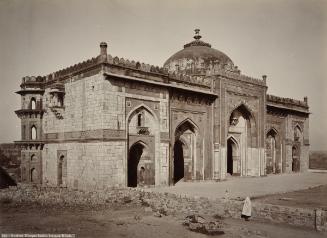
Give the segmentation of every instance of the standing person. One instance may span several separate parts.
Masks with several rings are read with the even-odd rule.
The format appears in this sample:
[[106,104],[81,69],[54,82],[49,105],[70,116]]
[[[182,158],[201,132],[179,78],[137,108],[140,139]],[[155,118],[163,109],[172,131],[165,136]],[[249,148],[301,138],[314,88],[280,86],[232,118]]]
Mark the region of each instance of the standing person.
[[245,197],[247,198],[245,199],[242,211],[241,217],[245,219],[245,221],[249,221],[249,217],[251,217],[251,212],[252,208],[250,199],[249,197]]

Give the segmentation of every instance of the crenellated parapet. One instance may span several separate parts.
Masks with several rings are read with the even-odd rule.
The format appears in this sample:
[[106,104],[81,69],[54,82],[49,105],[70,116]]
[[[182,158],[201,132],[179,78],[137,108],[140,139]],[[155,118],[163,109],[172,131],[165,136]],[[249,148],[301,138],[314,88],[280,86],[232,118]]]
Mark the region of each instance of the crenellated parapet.
[[18,94],[19,92],[23,93],[22,89],[23,90],[28,90],[39,89],[43,89],[44,87],[45,77],[41,76],[26,76],[22,78],[22,81],[20,87],[21,87],[21,91],[17,92]]
[[303,98],[305,99],[302,101],[289,98],[280,97],[272,95],[267,94],[267,102],[271,102],[278,103],[286,105],[292,105],[302,107],[308,109],[308,103],[307,98]]
[[131,60],[123,58],[120,58],[116,56],[114,57],[109,54],[108,53],[106,63],[117,65],[127,68],[139,70],[145,72],[161,74],[165,74],[165,75],[169,72],[162,67],[152,65],[143,63],[138,61]]
[[212,75],[219,75],[223,76],[227,78],[232,78],[237,80],[254,84],[264,86],[266,86],[266,80],[264,79],[259,79],[244,75],[239,72],[235,72],[222,69],[218,68],[216,68],[209,73]]
[[93,58],[87,60],[74,65],[63,69],[50,74],[44,77],[46,82],[51,82],[51,81],[66,77],[67,76],[72,75],[74,74],[93,67],[99,64],[98,59],[93,57]]
[[267,112],[271,114],[271,113],[275,114],[282,113],[287,114],[290,112],[301,115],[305,115],[307,116],[310,114],[309,109],[307,98],[306,96],[303,101],[293,99],[289,98],[285,98],[267,94]]

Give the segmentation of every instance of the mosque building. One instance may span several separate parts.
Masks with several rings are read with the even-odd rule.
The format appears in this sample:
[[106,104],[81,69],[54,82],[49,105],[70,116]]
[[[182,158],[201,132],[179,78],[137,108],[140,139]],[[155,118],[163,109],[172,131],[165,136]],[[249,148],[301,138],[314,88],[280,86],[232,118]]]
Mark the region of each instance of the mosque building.
[[267,83],[266,76],[258,79],[241,74],[240,70],[227,55],[203,41],[197,29],[193,40],[172,56],[160,67],[112,56],[107,53],[107,44],[103,42],[100,46],[100,54],[94,58],[44,76],[23,77],[18,93],[21,97],[21,108],[15,112],[21,120],[21,140],[14,142],[21,147],[21,174],[23,182],[83,189],[103,188],[117,185],[134,187],[139,186],[164,186],[173,185],[179,181],[216,180],[224,180],[230,176],[263,176],[270,174],[301,172],[308,170],[309,150],[309,110],[307,96],[301,101],[267,94]]

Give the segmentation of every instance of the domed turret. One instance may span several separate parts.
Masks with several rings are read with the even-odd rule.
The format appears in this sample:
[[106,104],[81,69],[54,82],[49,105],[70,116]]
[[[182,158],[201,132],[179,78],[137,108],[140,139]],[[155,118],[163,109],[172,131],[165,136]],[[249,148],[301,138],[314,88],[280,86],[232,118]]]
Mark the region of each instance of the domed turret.
[[220,69],[224,69],[235,72],[238,72],[237,67],[235,67],[231,59],[227,55],[220,51],[212,48],[210,44],[199,39],[203,38],[199,34],[200,29],[196,29],[194,38],[195,40],[189,43],[184,45],[184,49],[180,50],[168,59],[164,64],[164,68],[166,68],[169,73],[179,73],[191,75],[200,74],[205,74],[209,71],[219,68]]

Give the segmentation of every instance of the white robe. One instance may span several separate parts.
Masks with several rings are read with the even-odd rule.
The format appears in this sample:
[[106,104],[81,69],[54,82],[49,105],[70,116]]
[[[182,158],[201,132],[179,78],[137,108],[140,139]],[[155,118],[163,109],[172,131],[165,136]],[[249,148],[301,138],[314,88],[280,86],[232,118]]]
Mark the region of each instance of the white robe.
[[242,211],[242,215],[244,215],[250,217],[251,215],[251,210],[252,210],[250,198],[248,197],[246,197],[243,207]]

